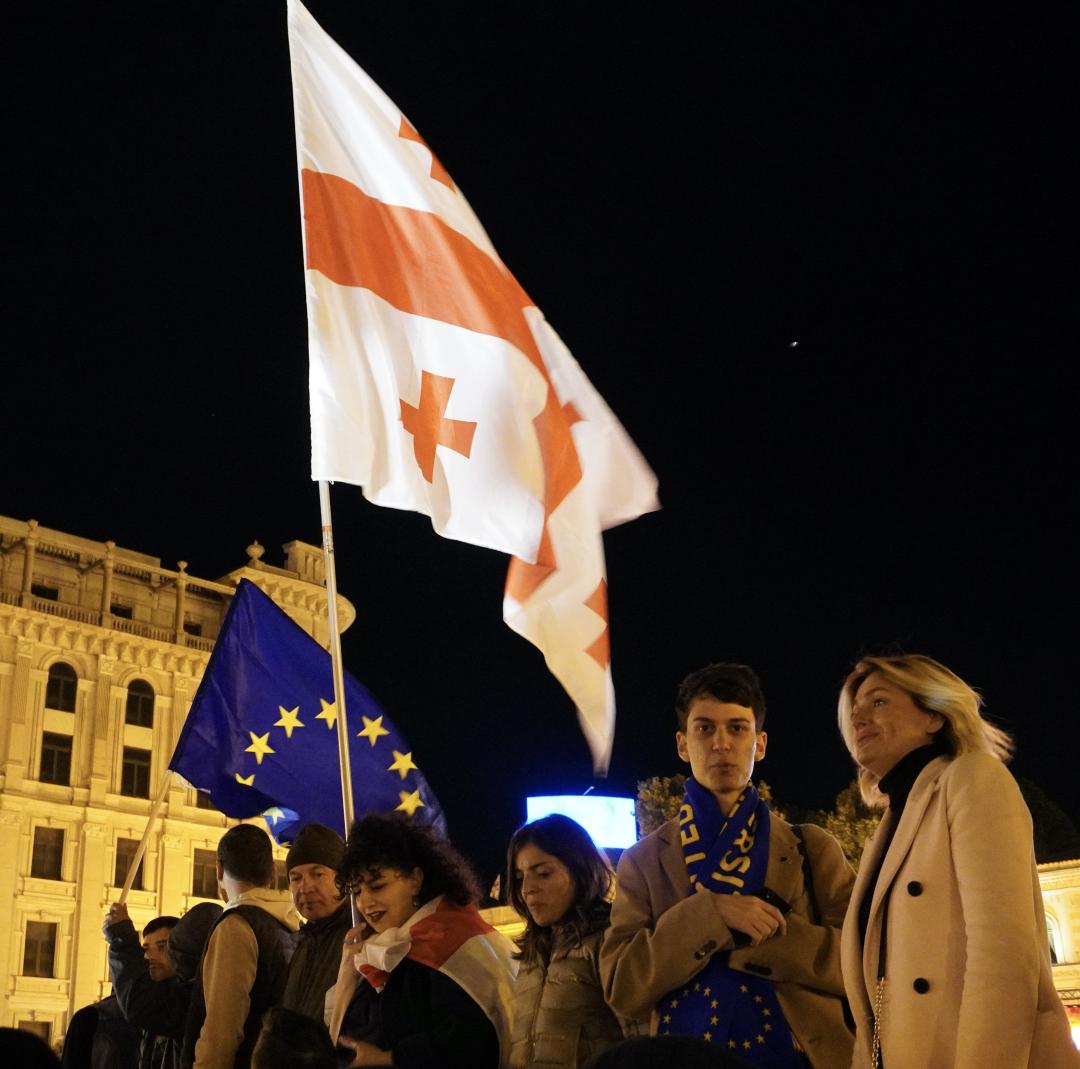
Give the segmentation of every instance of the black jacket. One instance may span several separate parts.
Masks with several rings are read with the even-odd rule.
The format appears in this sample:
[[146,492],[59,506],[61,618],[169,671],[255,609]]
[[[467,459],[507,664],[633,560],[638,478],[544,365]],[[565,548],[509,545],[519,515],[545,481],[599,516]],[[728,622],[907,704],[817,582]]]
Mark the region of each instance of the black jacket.
[[299,931],[296,950],[290,963],[282,1003],[284,1007],[304,1014],[320,1022],[324,1021],[325,998],[327,991],[335,986],[340,965],[344,937],[352,925],[349,905],[346,900],[331,916],[305,924]]
[[498,1069],[500,1057],[498,1036],[495,1027],[475,1001],[451,979],[438,971],[410,959],[405,959],[392,971],[382,992],[378,993],[366,982],[360,983],[343,1019],[341,1034],[350,1038],[369,1042],[392,1052],[394,1065],[403,1069]]
[[110,996],[97,1003],[82,1008],[73,1015],[69,1024],[61,1059],[62,1069],[135,1069],[138,1062],[139,1037],[137,1030],[126,1021],[115,997]]
[[127,1022],[143,1031],[139,1061],[139,1069],[179,1069],[181,1045],[191,998],[192,983],[175,978],[159,981],[152,979],[135,929],[129,919],[110,926],[105,931],[114,993]]

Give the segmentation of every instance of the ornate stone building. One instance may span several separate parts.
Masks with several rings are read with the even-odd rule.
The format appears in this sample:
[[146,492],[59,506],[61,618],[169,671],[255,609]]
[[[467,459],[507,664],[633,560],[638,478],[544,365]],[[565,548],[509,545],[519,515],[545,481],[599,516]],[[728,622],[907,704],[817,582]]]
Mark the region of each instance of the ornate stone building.
[[[0,859],[0,968],[5,980],[0,1025],[28,1028],[55,1044],[63,1035],[73,1011],[109,993],[106,950],[99,926],[109,903],[116,900],[203,671],[233,591],[242,577],[257,584],[324,646],[328,638],[322,552],[298,540],[286,545],[284,568],[264,564],[259,544],[248,547],[248,563],[214,582],[189,575],[183,560],[171,571],[155,557],[0,516]],[[159,914],[181,915],[194,903],[217,894],[213,869],[217,842],[231,822],[174,776],[128,904],[137,928]],[[355,619],[353,606],[339,597],[339,618],[343,630]]]
[[1068,1013],[1075,1041],[1080,1048],[1080,859],[1046,863],[1038,866],[1040,884],[1045,910],[1053,960],[1053,972],[1055,985]]

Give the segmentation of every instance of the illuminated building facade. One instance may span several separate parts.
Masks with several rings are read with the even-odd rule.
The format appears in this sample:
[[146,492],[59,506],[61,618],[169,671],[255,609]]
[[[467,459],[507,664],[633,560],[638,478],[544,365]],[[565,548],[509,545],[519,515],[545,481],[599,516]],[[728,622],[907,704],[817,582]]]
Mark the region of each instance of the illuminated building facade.
[[1052,968],[1055,986],[1066,1007],[1075,1042],[1080,1048],[1080,859],[1040,864],[1038,868],[1041,891],[1045,910],[1053,964]]
[[[63,1036],[73,1011],[109,993],[106,947],[99,928],[108,905],[116,900],[207,661],[234,589],[242,577],[254,582],[325,647],[328,637],[322,552],[298,540],[286,545],[284,568],[262,563],[262,546],[248,546],[248,563],[214,582],[190,576],[183,561],[172,571],[151,556],[0,516],[0,859],[0,967],[5,983],[0,1025],[31,1029],[54,1045]],[[128,904],[137,929],[160,914],[182,915],[194,903],[217,895],[214,867],[217,841],[232,822],[174,776]],[[344,630],[356,617],[352,604],[339,597],[339,619]]]

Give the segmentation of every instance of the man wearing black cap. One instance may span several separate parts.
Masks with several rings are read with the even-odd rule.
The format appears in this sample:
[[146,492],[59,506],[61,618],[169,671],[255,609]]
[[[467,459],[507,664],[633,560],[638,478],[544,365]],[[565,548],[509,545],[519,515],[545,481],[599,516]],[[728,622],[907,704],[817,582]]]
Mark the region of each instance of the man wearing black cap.
[[336,880],[336,870],[344,853],[344,842],[334,831],[320,824],[308,824],[300,831],[286,857],[286,867],[293,903],[305,922],[300,931],[297,948],[290,964],[282,1005],[324,1023],[328,1018],[327,993],[336,985],[344,937],[352,925],[347,900],[340,894]]

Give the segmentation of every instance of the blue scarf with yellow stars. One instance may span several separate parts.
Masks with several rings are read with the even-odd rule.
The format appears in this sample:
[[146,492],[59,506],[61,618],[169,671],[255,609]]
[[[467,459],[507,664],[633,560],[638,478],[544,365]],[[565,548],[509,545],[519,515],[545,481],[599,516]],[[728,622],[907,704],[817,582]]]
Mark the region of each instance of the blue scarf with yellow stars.
[[[700,1038],[751,1063],[773,1069],[805,1069],[807,1063],[796,1046],[770,981],[738,972],[728,967],[728,951],[714,953],[704,968],[689,983],[665,996],[657,1005],[660,1034],[677,1034]],[[714,894],[753,893],[764,886],[769,850],[770,811],[751,784],[746,787],[733,814],[725,820],[717,801],[711,792],[689,777],[680,814],[680,837],[692,892],[698,881]]]

